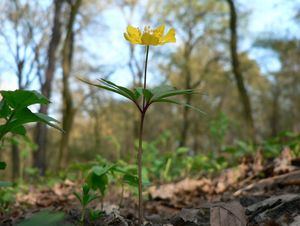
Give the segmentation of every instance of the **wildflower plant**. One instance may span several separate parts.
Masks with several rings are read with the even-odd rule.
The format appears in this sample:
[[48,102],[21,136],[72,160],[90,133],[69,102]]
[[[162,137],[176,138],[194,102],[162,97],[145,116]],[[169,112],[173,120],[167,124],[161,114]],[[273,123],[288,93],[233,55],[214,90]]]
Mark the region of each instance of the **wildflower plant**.
[[134,103],[140,113],[139,137],[137,158],[138,172],[138,192],[139,196],[138,209],[138,221],[139,225],[142,225],[143,219],[143,200],[142,193],[143,189],[142,172],[142,154],[143,132],[146,113],[150,106],[155,103],[167,103],[184,105],[193,108],[191,105],[181,103],[171,98],[180,95],[190,95],[195,93],[195,89],[189,89],[179,90],[171,86],[165,85],[153,88],[147,88],[147,76],[148,58],[150,46],[157,46],[176,42],[176,38],[175,36],[176,32],[174,28],[171,28],[165,35],[165,25],[162,25],[157,28],[152,30],[148,25],[142,31],[138,28],[129,25],[126,32],[124,33],[124,37],[131,45],[141,45],[145,46],[145,57],[144,68],[143,87],[137,87],[130,89],[116,84],[105,79],[99,79],[100,84],[96,84],[92,82],[78,78],[82,81],[90,85],[121,95]]

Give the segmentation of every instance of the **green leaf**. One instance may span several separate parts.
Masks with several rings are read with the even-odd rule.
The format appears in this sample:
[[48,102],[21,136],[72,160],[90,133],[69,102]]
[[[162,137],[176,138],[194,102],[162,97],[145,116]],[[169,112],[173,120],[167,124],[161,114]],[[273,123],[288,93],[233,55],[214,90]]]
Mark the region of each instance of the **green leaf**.
[[78,199],[82,206],[83,202],[81,196],[78,192],[74,192],[73,194],[74,194],[77,199]]
[[94,190],[95,190],[99,189],[103,197],[105,194],[105,192],[107,188],[108,184],[108,178],[107,174],[101,172],[100,170],[96,169],[96,174],[92,169],[89,173],[87,177],[87,181],[86,181],[90,188],[91,188]]
[[137,99],[135,99],[136,97],[133,91],[130,90],[125,87],[119,86],[112,82],[108,80],[102,79],[100,79],[100,81],[111,87],[116,89],[125,94],[128,94],[126,95],[130,98],[128,99],[135,100]]
[[49,104],[50,102],[48,99],[41,94],[35,91],[23,90],[16,90],[14,91],[0,91],[1,94],[6,101],[8,105],[15,109],[16,110],[23,109],[21,108],[27,107],[34,104]]
[[62,131],[60,132],[64,132],[65,131],[58,126],[50,122],[54,122],[58,123],[60,122],[55,119],[49,116],[42,113],[34,113],[36,117],[37,116],[39,119],[38,123],[39,122],[43,122],[52,127],[56,129]]
[[4,162],[0,162],[0,170],[4,170],[6,167],[8,165]]
[[[134,102],[135,99],[131,97],[132,96],[122,90],[119,89],[111,85],[103,85],[95,84],[89,81],[79,78],[77,78],[81,81],[87,84],[103,89],[111,92],[116,93]],[[125,88],[124,86],[123,88]]]
[[3,187],[9,187],[13,185],[11,184],[13,183],[9,182],[0,181],[0,188]]
[[126,174],[123,176],[123,180],[125,184],[126,183],[132,186],[137,187],[138,187],[138,177],[131,174]]
[[99,198],[96,194],[91,194],[88,198],[87,204]]
[[93,168],[90,170],[98,176],[100,176],[106,174],[114,167],[116,166],[114,165],[105,165],[104,167],[98,166],[91,167]]
[[22,125],[17,127],[16,127],[12,129],[11,130],[10,132],[17,134],[25,136],[24,135],[26,134],[26,130],[24,126]]
[[50,122],[52,121],[57,122],[57,120],[46,115],[41,113],[32,113],[28,108],[24,108],[16,112],[16,113],[13,118],[12,121],[5,125],[4,126],[2,129],[0,126],[0,134],[2,130],[3,131],[6,133],[10,131],[22,132],[21,131],[19,127],[25,124],[33,122],[41,122],[45,123],[50,126],[62,131],[59,127],[52,123]]
[[134,89],[135,94],[136,98],[137,99],[143,95],[144,95],[147,102],[151,102],[150,101],[153,96],[153,94],[151,90],[149,89],[145,89],[141,87],[138,87]]
[[8,104],[7,103],[5,99],[2,99],[0,102],[0,118],[7,118],[11,113],[11,109],[10,109]]
[[157,103],[162,102],[169,103],[173,104],[180,105],[190,108],[199,112],[199,113],[206,114],[206,113],[201,110],[200,109],[188,104],[182,103],[174,100],[168,99],[158,99],[160,100],[153,101],[153,103],[155,102],[159,102]]
[[88,184],[84,183],[86,184],[83,184],[82,188],[83,194],[88,194],[90,190],[90,186],[89,188]]
[[161,90],[158,88],[155,89],[152,90],[152,91],[154,95],[152,99],[152,101],[155,101],[168,97],[182,95],[190,95],[195,93],[195,90],[191,89],[182,90],[170,89],[163,88],[165,89]]
[[42,211],[44,212],[40,212],[34,215],[29,219],[25,220],[17,225],[18,226],[39,226],[41,225],[46,226],[50,226],[61,225],[63,224],[58,224],[64,220],[64,213],[51,213],[48,211]]

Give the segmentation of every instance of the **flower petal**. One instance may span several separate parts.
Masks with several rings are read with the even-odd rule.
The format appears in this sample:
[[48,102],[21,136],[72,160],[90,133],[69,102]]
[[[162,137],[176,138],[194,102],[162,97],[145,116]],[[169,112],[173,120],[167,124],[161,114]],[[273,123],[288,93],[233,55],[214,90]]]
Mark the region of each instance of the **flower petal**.
[[130,35],[136,36],[140,36],[141,34],[140,30],[137,28],[130,25],[128,25],[127,28],[127,33]]
[[159,38],[161,38],[163,36],[165,28],[165,25],[164,24],[160,26],[153,31],[154,35]]
[[160,44],[163,44],[171,42],[176,42],[176,40],[175,36],[176,32],[174,28],[173,28],[169,30],[167,34],[163,37],[162,38]]
[[132,44],[141,44],[141,33],[139,29],[134,27],[130,25],[127,28],[127,33],[124,33],[124,38]]

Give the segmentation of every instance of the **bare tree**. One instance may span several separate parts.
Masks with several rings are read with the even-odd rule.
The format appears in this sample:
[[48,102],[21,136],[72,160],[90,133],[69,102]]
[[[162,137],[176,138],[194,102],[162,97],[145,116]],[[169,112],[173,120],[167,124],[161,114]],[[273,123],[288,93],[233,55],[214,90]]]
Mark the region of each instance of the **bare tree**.
[[254,121],[252,115],[252,111],[250,99],[246,88],[240,65],[237,46],[238,41],[237,26],[237,17],[236,8],[233,0],[226,0],[229,6],[230,10],[230,33],[231,31],[230,39],[230,43],[231,61],[232,69],[235,79],[237,87],[242,103],[244,110],[244,116],[250,132],[250,135],[255,142],[255,130]]
[[76,1],[69,0],[68,3],[70,7],[69,18],[66,28],[67,33],[66,34],[63,45],[62,56],[63,81],[63,87],[62,94],[63,98],[62,123],[62,128],[66,132],[62,134],[60,145],[59,154],[59,167],[61,168],[65,162],[67,158],[67,153],[70,136],[76,110],[74,106],[72,94],[71,92],[69,78],[70,80],[72,66],[72,62],[74,50],[74,38],[75,34],[74,30],[74,26],[79,10],[81,4],[81,0],[74,0]]
[[[45,76],[44,80],[41,85],[41,90],[43,95],[50,99],[51,95],[51,88],[55,70],[57,58],[56,56],[60,42],[61,36],[61,28],[62,6],[64,1],[60,0],[53,0],[54,6],[54,11],[52,31],[51,38],[48,49],[47,54],[47,66],[45,72]],[[46,166],[46,156],[47,134],[47,129],[46,124],[38,123],[36,127],[35,136],[35,142],[37,143],[38,147],[36,151],[33,156],[34,159],[33,166],[38,168],[40,170],[40,174],[43,175],[45,174]],[[42,113],[47,114],[48,110],[48,105],[41,105],[39,112]]]

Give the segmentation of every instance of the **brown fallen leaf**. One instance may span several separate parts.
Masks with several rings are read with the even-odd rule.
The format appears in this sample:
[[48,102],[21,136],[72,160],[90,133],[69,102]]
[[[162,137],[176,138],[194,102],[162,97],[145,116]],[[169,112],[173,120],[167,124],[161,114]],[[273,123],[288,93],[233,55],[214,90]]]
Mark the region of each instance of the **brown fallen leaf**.
[[235,201],[228,203],[220,203],[216,204],[211,207],[210,220],[210,225],[213,226],[246,226],[247,222],[246,218],[245,213],[244,207],[241,206],[239,202]]

